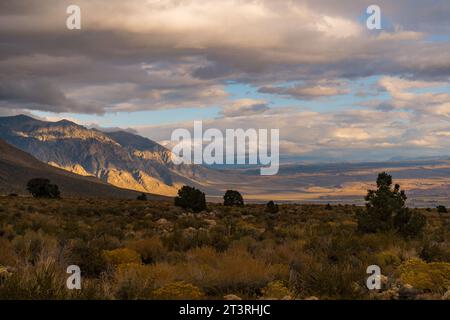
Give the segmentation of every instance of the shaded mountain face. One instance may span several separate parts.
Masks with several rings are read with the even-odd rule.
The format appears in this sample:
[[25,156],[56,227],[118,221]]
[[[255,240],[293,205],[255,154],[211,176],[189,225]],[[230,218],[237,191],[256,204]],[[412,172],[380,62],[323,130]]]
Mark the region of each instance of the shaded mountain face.
[[[11,193],[24,194],[28,194],[26,187],[28,181],[34,178],[46,178],[58,185],[63,197],[78,197],[101,198],[135,198],[139,193],[134,191],[118,188],[108,184],[94,177],[85,177],[51,166],[40,161],[29,154],[10,145],[0,139],[0,194],[7,194]],[[149,197],[155,199],[161,199],[157,197]]]
[[188,165],[174,165],[171,160],[172,152],[155,142],[140,136],[123,131],[106,133],[95,129],[90,129],[66,120],[55,122],[40,121],[23,115],[18,116],[0,118],[0,138],[18,148],[31,154],[41,161],[52,165],[81,175],[97,177],[103,181],[122,188],[165,195],[175,195],[177,191],[183,184],[200,185],[199,181],[205,179],[208,170],[200,166]]

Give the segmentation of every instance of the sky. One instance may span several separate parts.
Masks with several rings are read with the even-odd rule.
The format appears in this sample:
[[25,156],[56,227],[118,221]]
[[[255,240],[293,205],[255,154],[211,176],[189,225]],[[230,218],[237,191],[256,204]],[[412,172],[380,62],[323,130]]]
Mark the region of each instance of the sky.
[[[1,0],[0,8],[0,116],[27,114],[52,121],[65,118],[86,126],[124,128],[165,144],[169,143],[171,132],[176,128],[192,129],[194,120],[202,120],[205,128],[231,129],[244,128],[279,129],[281,158],[290,160],[369,161],[396,158],[450,155],[450,2],[446,0],[349,1],[205,0],[70,0]],[[382,30],[369,30],[366,25],[368,5],[381,7]],[[67,30],[67,7],[74,4],[81,8],[81,30]]]

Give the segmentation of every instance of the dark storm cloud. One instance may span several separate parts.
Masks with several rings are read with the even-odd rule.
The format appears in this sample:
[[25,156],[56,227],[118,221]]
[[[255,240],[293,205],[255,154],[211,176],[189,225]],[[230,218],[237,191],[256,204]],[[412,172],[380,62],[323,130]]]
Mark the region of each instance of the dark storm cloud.
[[0,109],[2,106],[21,106],[31,110],[38,110],[54,112],[70,112],[89,113],[93,112],[101,113],[102,109],[95,110],[93,105],[87,106],[67,98],[63,92],[54,84],[51,82],[40,79],[36,81],[4,81],[0,82],[0,102],[1,100]]
[[427,33],[449,35],[450,25],[449,21],[450,7],[448,1],[378,1],[384,20],[389,24],[384,32],[369,32],[359,20],[370,3],[366,1],[260,1],[256,2],[240,1],[131,1],[81,0],[76,2],[82,9],[82,30],[70,31],[65,28],[66,8],[72,1],[2,0],[0,4],[0,72],[0,87],[3,106],[23,103],[35,109],[58,112],[94,113],[218,105],[230,105],[224,87],[229,81],[249,84],[261,87],[261,91],[307,99],[346,93],[345,89],[325,85],[319,86],[283,88],[280,84],[289,81],[311,81],[358,78],[376,75],[387,75],[418,79],[448,81],[450,73],[450,45],[448,41],[429,41]]

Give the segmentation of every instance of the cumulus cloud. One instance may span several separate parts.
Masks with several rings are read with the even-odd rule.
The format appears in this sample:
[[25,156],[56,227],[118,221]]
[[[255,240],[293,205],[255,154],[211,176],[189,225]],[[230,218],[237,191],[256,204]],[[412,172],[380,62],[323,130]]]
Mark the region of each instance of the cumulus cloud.
[[[393,77],[385,77],[379,80],[379,86],[384,90],[388,92],[392,98],[388,105],[392,108],[410,110],[420,114],[429,114],[439,116],[450,117],[450,94],[444,91],[448,89],[448,83],[444,82],[433,82],[410,80]],[[417,89],[436,89],[441,92],[427,92],[417,91]]]
[[[449,149],[447,120],[450,115],[450,94],[447,90],[450,72],[450,3],[446,0],[437,0],[430,3],[420,0],[376,1],[382,10],[383,30],[374,32],[366,29],[363,17],[368,4],[366,0],[316,1],[238,0],[130,1],[78,0],[82,15],[82,31],[70,31],[65,28],[66,8],[73,2],[68,0],[2,0],[0,4],[0,115],[35,110],[57,113],[98,114],[179,108],[219,107],[221,111],[216,119],[205,120],[206,125],[221,128],[280,128],[283,152],[317,157],[355,155],[371,157],[374,149],[387,156],[394,149],[406,152]],[[324,112],[304,109],[294,103],[289,107],[276,106],[279,98],[307,101],[318,100],[325,106],[337,96],[348,95],[350,100],[354,91],[354,100],[339,110]],[[178,123],[166,126],[134,128],[158,140],[167,140],[173,127],[190,124]],[[241,84],[258,91],[244,99],[228,91],[229,84]],[[376,88],[353,88],[354,83],[369,78],[380,79]]]
[[[280,152],[283,159],[313,159],[321,161],[361,160],[367,161],[380,160],[386,160],[400,155],[414,157],[428,155],[446,155],[450,146],[450,128],[446,119],[436,118],[431,115],[423,115],[419,117],[409,112],[401,110],[382,111],[376,110],[350,110],[342,112],[317,112],[288,107],[269,110],[264,114],[211,119],[203,121],[203,129],[216,128],[224,132],[228,128],[257,129],[280,129]],[[165,141],[166,145],[170,145],[169,141],[173,130],[177,128],[193,129],[193,122],[187,121],[173,124],[133,127],[138,133],[158,141]]]
[[349,93],[346,83],[337,81],[325,81],[321,80],[313,83],[305,84],[298,85],[289,87],[277,87],[271,86],[261,87],[258,92],[264,93],[268,93],[289,96],[302,100],[307,100],[314,99],[322,97],[328,97],[345,94]]
[[89,111],[92,106],[88,106],[81,104],[74,100],[68,99],[66,95],[52,82],[40,79],[33,80],[21,81],[13,81],[7,80],[0,82],[0,108],[5,107],[9,108],[11,104],[32,110],[40,110],[54,112],[64,112],[68,111],[84,113]]
[[248,99],[241,99],[234,102],[230,105],[225,106],[221,112],[224,117],[233,117],[246,116],[256,114],[256,115],[261,114],[269,110],[266,101],[262,100]]
[[[29,86],[15,91],[15,97],[3,94],[2,101],[25,101],[35,108],[43,111],[94,113],[219,105],[224,106],[229,104],[224,87],[228,81],[251,84],[260,87],[265,91],[306,100],[346,93],[344,88],[327,84],[309,85],[321,79],[352,79],[375,75],[409,76],[418,79],[447,79],[450,72],[450,43],[427,41],[426,34],[432,32],[446,32],[450,30],[446,13],[450,12],[449,4],[445,1],[435,1],[432,5],[419,1],[378,1],[384,16],[393,26],[387,26],[383,32],[371,34],[356,17],[363,15],[367,6],[366,1],[295,1],[283,2],[271,0],[252,1],[234,0],[144,1],[132,0],[128,1],[82,0],[76,1],[82,10],[82,30],[73,32],[65,29],[66,9],[71,2],[67,0],[17,0],[0,2],[0,41],[4,44],[0,53],[0,69],[9,76],[0,78],[3,88],[12,86],[11,81],[45,81],[53,99],[44,100]],[[281,83],[307,82],[308,84],[287,88]]]

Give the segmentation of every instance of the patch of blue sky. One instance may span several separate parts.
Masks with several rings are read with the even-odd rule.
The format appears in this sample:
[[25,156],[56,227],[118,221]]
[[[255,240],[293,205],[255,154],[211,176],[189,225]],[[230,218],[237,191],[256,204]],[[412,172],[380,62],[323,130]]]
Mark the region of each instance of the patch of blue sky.
[[[345,94],[329,97],[324,97],[312,99],[301,99],[286,95],[263,93],[258,91],[259,87],[250,84],[238,83],[228,83],[225,90],[229,93],[230,103],[237,100],[244,99],[264,100],[270,108],[297,107],[304,110],[310,110],[320,112],[326,112],[343,111],[364,106],[364,101],[371,99],[389,100],[389,94],[385,92],[380,92],[376,91],[376,84],[380,76],[366,77],[368,78],[357,79],[349,81],[349,92]],[[179,108],[160,110],[150,110],[131,112],[125,112],[107,113],[103,115],[78,114],[74,113],[56,113],[37,111],[32,113],[38,116],[52,119],[59,118],[67,118],[83,124],[96,124],[103,127],[120,127],[124,128],[143,125],[155,125],[168,124],[187,121],[214,119],[220,116],[221,106],[209,106],[211,107],[193,108]],[[286,82],[279,85],[286,87],[294,86],[298,82]],[[366,92],[366,95],[359,95],[360,92]],[[438,88],[431,88],[438,93]],[[447,86],[446,90],[450,90]]]
[[433,94],[446,93],[450,94],[450,83],[447,83],[440,86],[429,87],[421,88],[412,88],[408,90],[408,92],[417,93],[421,93],[425,94],[426,93]]
[[[267,93],[262,93],[258,91],[258,87],[248,84],[240,84],[236,83],[227,85],[227,91],[232,99],[246,99],[265,100],[270,108],[295,107],[299,107],[299,109],[305,109],[320,112],[329,112],[347,110],[358,106],[369,99],[389,99],[389,94],[385,92],[380,92],[376,90],[376,85],[381,76],[372,76],[367,78],[357,79],[349,81],[349,92],[345,94],[328,97],[319,97],[312,99],[301,99],[286,95],[282,95]],[[294,82],[286,82],[276,86],[285,87],[291,87],[298,83]],[[363,95],[359,94],[360,92],[367,93]]]
[[[260,88],[250,84],[235,83],[227,85],[226,90],[230,95],[230,98],[234,100],[246,99],[263,100],[267,102],[268,107],[274,108],[279,107],[285,107],[292,106],[298,103],[299,100],[286,96],[278,95],[274,94],[262,93],[257,90]],[[282,85],[285,86],[293,85],[295,83],[286,83]]]
[[450,42],[450,35],[448,34],[429,34],[426,36],[426,40],[432,42]]

